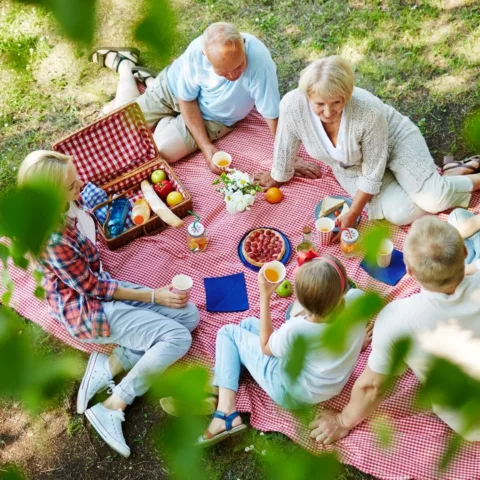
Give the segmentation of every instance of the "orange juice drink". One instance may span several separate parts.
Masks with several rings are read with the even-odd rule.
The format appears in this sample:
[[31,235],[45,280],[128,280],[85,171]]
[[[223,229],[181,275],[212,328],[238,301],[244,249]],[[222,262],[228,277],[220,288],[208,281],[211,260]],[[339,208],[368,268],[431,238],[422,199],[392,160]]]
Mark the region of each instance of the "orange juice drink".
[[267,281],[271,283],[277,283],[283,281],[286,275],[286,268],[281,262],[277,261],[267,262],[263,268],[263,274]]
[[223,170],[227,168],[231,165],[232,161],[231,155],[226,152],[220,151],[214,154],[212,158],[212,162],[219,168]]

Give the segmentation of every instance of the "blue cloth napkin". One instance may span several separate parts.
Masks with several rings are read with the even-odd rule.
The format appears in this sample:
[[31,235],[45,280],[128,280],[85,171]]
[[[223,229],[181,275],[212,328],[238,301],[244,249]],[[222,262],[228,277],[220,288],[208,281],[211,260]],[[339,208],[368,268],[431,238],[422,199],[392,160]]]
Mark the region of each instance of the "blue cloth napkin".
[[360,265],[370,276],[377,280],[392,286],[396,285],[406,273],[406,269],[403,258],[403,252],[394,249],[392,253],[392,258],[389,267],[383,268],[378,267],[376,264],[373,265],[363,260]]
[[221,277],[209,278],[205,278],[204,283],[206,294],[206,310],[209,312],[235,312],[248,310],[249,306],[245,278],[244,273],[235,274]]
[[[93,210],[93,208],[99,204],[108,200],[108,196],[106,192],[102,189],[98,187],[90,182],[88,182],[84,187],[81,193],[82,200],[85,205],[89,210]],[[101,225],[105,224],[108,209],[107,205],[98,209],[94,213]],[[129,215],[127,215],[126,222],[126,229],[131,228],[134,224]]]

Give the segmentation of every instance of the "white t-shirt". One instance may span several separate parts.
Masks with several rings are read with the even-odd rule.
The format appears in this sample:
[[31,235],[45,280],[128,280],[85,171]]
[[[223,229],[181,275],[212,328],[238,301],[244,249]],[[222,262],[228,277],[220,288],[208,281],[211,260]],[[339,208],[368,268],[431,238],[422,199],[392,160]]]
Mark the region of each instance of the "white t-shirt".
[[[283,380],[290,394],[298,401],[303,403],[314,404],[329,400],[343,389],[351,374],[359,355],[365,334],[365,326],[363,322],[353,327],[347,340],[345,350],[338,354],[331,353],[323,347],[320,338],[327,327],[325,323],[315,323],[308,321],[305,316],[299,316],[290,319],[278,330],[273,333],[269,340],[269,348],[275,357],[284,358],[288,356],[296,338],[301,335],[307,342],[309,347],[302,371],[293,384],[285,373]],[[353,301],[364,293],[359,290],[353,288],[345,296],[346,308]]]
[[[376,321],[373,333],[372,348],[368,363],[371,370],[380,374],[388,374],[390,370],[394,343],[400,339],[408,337],[413,340],[412,348],[405,362],[412,370],[420,382],[424,382],[428,369],[431,354],[446,358],[460,366],[468,373],[480,379],[480,272],[464,279],[458,286],[454,294],[449,295],[425,290],[408,298],[393,301],[382,310]],[[452,411],[446,411],[433,404],[433,411],[454,430],[460,433],[463,427],[461,418]],[[480,429],[465,436],[469,440],[480,440]]]
[[309,109],[313,124],[323,146],[331,158],[341,163],[346,163],[346,155],[344,146],[345,126],[345,118],[346,114],[345,109],[342,113],[341,121],[337,138],[337,143],[335,147],[327,134],[319,117],[315,113],[309,103]]
[[67,215],[71,218],[77,218],[77,226],[80,232],[90,240],[95,246],[96,242],[96,230],[94,221],[92,217],[86,212],[77,205],[76,202],[70,202],[69,210],[67,211]]

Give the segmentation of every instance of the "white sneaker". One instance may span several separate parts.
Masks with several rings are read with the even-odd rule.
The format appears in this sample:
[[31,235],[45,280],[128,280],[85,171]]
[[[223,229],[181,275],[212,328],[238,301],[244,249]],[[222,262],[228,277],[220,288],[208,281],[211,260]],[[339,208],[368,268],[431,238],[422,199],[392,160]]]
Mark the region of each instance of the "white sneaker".
[[77,397],[77,414],[84,414],[89,402],[95,394],[104,389],[108,388],[112,389],[115,385],[112,379],[112,375],[110,371],[108,356],[102,353],[94,352],[90,356],[85,373],[80,386]]
[[121,409],[115,410],[106,409],[100,402],[84,412],[86,417],[97,432],[109,446],[124,457],[130,457],[130,449],[125,441],[122,430],[122,423],[125,419],[124,414]]

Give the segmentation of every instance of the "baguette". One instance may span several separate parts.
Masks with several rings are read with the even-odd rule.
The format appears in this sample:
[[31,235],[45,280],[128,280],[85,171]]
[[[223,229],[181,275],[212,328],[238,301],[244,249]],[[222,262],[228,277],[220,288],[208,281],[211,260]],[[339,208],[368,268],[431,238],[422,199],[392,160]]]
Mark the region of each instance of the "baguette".
[[159,216],[164,222],[171,226],[175,228],[179,228],[184,225],[184,221],[174,214],[155,192],[151,184],[147,180],[141,181],[141,189],[143,193],[145,199],[148,203],[153,212]]

